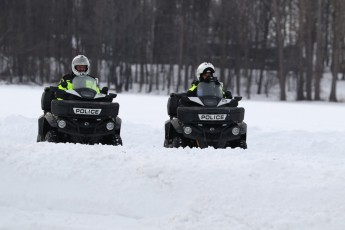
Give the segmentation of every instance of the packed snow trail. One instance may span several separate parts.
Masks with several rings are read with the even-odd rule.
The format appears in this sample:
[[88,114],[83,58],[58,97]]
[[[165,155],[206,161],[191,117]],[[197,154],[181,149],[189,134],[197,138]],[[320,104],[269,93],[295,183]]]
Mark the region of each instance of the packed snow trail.
[[120,94],[115,100],[121,104],[119,116],[123,119],[122,130],[123,146],[36,143],[37,131],[37,119],[40,114],[40,99],[43,88],[35,87],[1,85],[0,96],[9,99],[1,102],[0,124],[0,229],[26,230],[49,229],[65,230],[86,229],[217,229],[321,229],[341,230],[345,228],[345,201],[343,197],[345,186],[345,128],[343,124],[344,104],[241,101],[240,105],[246,109],[245,121],[248,125],[248,149],[163,149],[164,123],[168,118],[166,108],[167,96]]

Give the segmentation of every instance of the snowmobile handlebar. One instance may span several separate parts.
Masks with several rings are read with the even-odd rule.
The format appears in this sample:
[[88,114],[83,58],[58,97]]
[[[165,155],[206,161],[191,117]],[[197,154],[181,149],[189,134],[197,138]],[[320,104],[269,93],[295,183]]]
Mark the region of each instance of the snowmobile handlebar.
[[[44,90],[45,92],[52,91],[56,98],[67,99],[69,99],[71,95],[66,92],[65,90],[59,89],[60,88],[53,86],[49,86],[51,87],[46,87]],[[112,93],[108,93],[108,90],[106,90],[102,89],[103,92],[100,92],[107,95],[105,97],[106,101],[113,101],[111,100],[117,97],[117,94]]]
[[237,101],[241,101],[242,100],[242,96],[235,96],[233,99]]
[[184,93],[172,93],[171,92],[170,97],[175,97],[179,98],[184,97],[188,94]]
[[110,93],[105,97],[111,98],[109,99],[113,99],[117,97],[117,94],[111,93]]

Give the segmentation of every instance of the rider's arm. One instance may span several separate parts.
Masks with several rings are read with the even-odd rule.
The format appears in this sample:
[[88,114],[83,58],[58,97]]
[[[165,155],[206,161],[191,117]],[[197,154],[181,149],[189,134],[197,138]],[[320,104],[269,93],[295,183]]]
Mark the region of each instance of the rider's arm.
[[192,86],[188,89],[187,94],[187,96],[196,96],[196,92],[197,86],[200,82],[198,80],[194,80],[191,85]]
[[67,74],[63,76],[60,81],[58,85],[58,88],[62,90],[69,90],[73,88],[72,79],[74,78],[70,75],[72,74]]

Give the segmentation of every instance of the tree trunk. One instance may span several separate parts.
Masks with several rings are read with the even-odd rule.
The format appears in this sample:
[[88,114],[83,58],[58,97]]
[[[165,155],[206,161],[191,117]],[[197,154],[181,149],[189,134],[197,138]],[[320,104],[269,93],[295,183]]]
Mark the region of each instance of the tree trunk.
[[335,102],[337,101],[336,90],[336,82],[337,84],[339,70],[340,60],[341,47],[344,33],[344,27],[343,22],[344,18],[343,14],[345,5],[342,0],[334,0],[334,20],[333,18],[334,24],[334,39],[333,43],[332,68],[332,75],[333,75],[332,79],[331,90],[329,100]]
[[324,52],[323,45],[324,47],[323,34],[323,27],[324,29],[322,9],[323,9],[323,0],[318,0],[317,25],[317,35],[316,62],[315,72],[314,99],[316,100],[320,100],[320,82],[323,72],[323,59],[324,55],[323,50]]
[[237,95],[241,95],[241,78],[240,74],[241,76],[240,72],[241,72],[238,61],[235,64],[235,69],[236,85],[236,89]]
[[190,67],[189,65],[185,65],[184,78],[185,79],[184,82],[184,90],[187,90],[189,85],[189,67]]
[[284,40],[282,32],[281,17],[281,13],[279,10],[277,0],[273,0],[273,13],[276,19],[276,37],[277,43],[278,63],[278,74],[280,90],[280,100],[285,102],[286,98],[286,77],[284,71]]
[[298,72],[296,73],[297,77],[296,84],[297,82],[296,94],[297,98],[295,99],[298,101],[303,100],[305,99],[304,92],[304,83],[305,67],[303,54],[304,44],[305,29],[305,24],[304,20],[306,8],[305,10],[305,0],[300,0],[299,3],[299,17],[298,21],[299,25],[298,34],[298,39],[297,43],[298,49]]
[[158,92],[159,88],[159,85],[160,81],[159,83],[160,70],[160,66],[157,62],[156,64],[155,73],[155,88]]
[[169,69],[167,75],[167,93],[170,94],[171,85],[172,77],[174,74],[173,75],[174,70],[173,72],[174,67],[173,64],[170,64]]
[[181,86],[182,76],[181,76],[183,61],[183,57],[184,35],[184,17],[182,13],[181,12],[180,19],[180,25],[179,42],[179,60],[178,73],[178,77],[176,87],[176,92],[179,92],[179,87]]
[[306,59],[307,63],[306,84],[306,99],[310,101],[311,99],[312,101],[312,94],[311,96],[312,90],[312,85],[313,65],[313,41],[312,37],[313,29],[313,14],[314,14],[311,3],[312,4],[314,4],[310,1],[307,1],[306,16]]
[[[268,16],[265,17],[265,24],[262,43],[261,46],[262,51],[267,49],[267,38],[269,30],[269,25],[271,18],[271,13],[268,13],[267,11]],[[261,94],[262,89],[263,77],[264,77],[263,75],[265,67],[265,62],[266,56],[264,55],[259,59],[261,60],[257,60],[260,64],[260,72],[258,86],[257,94]]]
[[142,88],[144,84],[145,76],[144,65],[145,65],[144,63],[140,63],[140,67],[139,82],[139,92],[143,91],[142,90]]

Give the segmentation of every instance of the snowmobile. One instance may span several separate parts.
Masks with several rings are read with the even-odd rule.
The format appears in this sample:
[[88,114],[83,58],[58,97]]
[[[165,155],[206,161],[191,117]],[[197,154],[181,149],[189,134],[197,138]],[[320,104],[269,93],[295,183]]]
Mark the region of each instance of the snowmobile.
[[234,148],[239,147],[243,149],[247,148],[246,138],[247,134],[247,124],[243,121],[244,117],[245,109],[241,107],[237,107],[239,101],[243,98],[238,96],[231,99],[227,99],[223,98],[222,86],[215,81],[210,83],[200,82],[198,85],[196,97],[188,97],[186,93],[175,94],[171,94],[168,100],[167,108],[170,119],[165,122],[165,134],[164,147],[170,148],[187,147],[192,147],[206,148],[210,146],[217,148],[225,148],[229,147]]
[[57,143],[62,142],[66,142],[88,144],[93,144],[122,145],[122,140],[120,136],[121,120],[118,116],[119,110],[119,104],[112,102],[117,95],[112,93],[108,93],[108,88],[104,87],[101,92],[97,93],[97,80],[89,76],[73,78],[73,89],[64,91],[52,86],[46,87],[42,95],[41,102],[41,107],[44,112],[38,120],[38,131],[37,142],[42,142],[44,141]]

